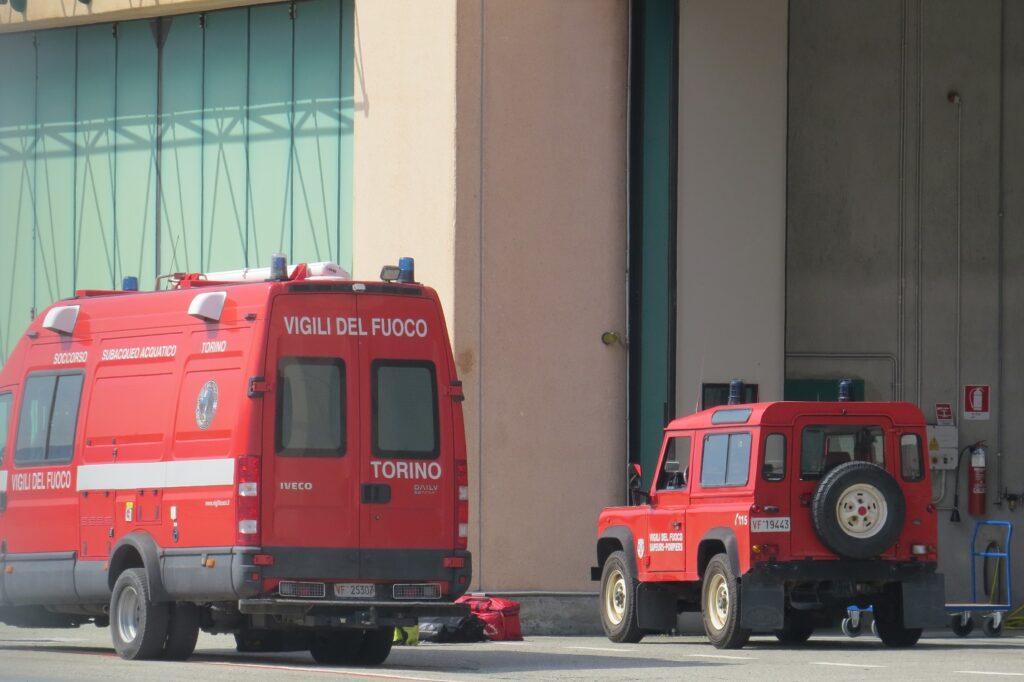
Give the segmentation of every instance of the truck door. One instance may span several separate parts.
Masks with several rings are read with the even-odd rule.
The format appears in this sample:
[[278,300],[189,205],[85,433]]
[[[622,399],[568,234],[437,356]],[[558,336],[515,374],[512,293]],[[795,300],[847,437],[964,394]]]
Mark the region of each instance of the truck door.
[[[358,338],[354,298],[348,294],[282,294],[273,300],[264,373],[271,388],[264,398],[262,477],[262,545],[281,557],[281,568],[293,575],[328,577],[335,575],[356,576],[359,544],[359,486],[360,434]],[[315,567],[306,553],[289,553],[287,548],[312,547],[330,550]]]
[[885,434],[892,429],[891,420],[883,416],[869,415],[863,416],[815,415],[797,418],[793,435],[795,469],[791,478],[792,515],[790,540],[792,554],[804,557],[830,557],[835,556],[821,542],[816,532],[812,516],[812,500],[822,476],[831,469],[849,461],[865,461],[880,465],[892,472],[889,461],[895,456],[885,452]]
[[668,433],[651,503],[651,510],[646,541],[650,559],[649,570],[656,572],[682,572],[685,566],[686,544],[685,514],[690,495],[688,481],[692,437]]
[[435,299],[410,295],[367,295],[358,297],[358,316],[368,328],[360,348],[360,371],[368,377],[361,385],[361,403],[370,407],[361,424],[365,455],[360,471],[362,508],[360,527],[364,575],[378,576],[386,563],[394,564],[387,550],[424,549],[452,549],[456,533],[453,410],[449,392],[448,335]]

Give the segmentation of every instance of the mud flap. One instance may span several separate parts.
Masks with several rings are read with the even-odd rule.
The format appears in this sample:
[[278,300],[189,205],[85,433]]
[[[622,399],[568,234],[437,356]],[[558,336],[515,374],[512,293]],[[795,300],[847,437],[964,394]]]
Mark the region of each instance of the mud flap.
[[907,628],[942,628],[948,626],[948,617],[945,608],[944,575],[936,573],[927,573],[902,580],[902,599],[903,625]]
[[666,632],[676,627],[677,619],[676,599],[674,595],[661,589],[648,587],[645,583],[637,586],[637,623],[642,630]]
[[758,631],[769,631],[782,628],[784,624],[785,598],[785,591],[783,583],[759,581],[748,575],[741,580],[740,624],[742,628]]

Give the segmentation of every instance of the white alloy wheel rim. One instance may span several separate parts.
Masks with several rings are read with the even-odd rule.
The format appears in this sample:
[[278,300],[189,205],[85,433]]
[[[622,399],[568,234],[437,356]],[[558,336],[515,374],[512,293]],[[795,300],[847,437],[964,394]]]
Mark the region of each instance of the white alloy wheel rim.
[[716,573],[710,580],[707,595],[706,611],[713,629],[719,631],[724,629],[728,620],[730,599],[729,588],[724,575]]
[[613,626],[617,626],[623,621],[625,614],[627,598],[625,580],[621,570],[617,569],[613,569],[610,573],[606,584],[605,599],[605,611],[607,619]]
[[138,632],[140,600],[137,592],[133,586],[126,586],[118,599],[117,620],[117,625],[120,638],[124,643],[130,643],[134,641]]
[[841,494],[836,506],[836,518],[841,529],[849,536],[856,539],[866,539],[872,537],[881,531],[885,524],[888,513],[887,504],[883,495],[875,486],[865,483],[859,483],[850,486]]

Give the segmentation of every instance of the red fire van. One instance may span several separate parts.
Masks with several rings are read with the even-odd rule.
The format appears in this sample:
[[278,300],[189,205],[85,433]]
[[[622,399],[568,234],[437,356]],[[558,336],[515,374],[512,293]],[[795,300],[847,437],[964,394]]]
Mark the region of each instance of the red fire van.
[[413,282],[411,263],[385,268],[380,282],[352,282],[333,264],[286,267],[174,277],[170,289],[152,292],[84,291],[49,308],[30,325],[0,373],[0,622],[31,627],[74,627],[87,622],[110,626],[115,649],[121,657],[183,659],[192,654],[199,631],[235,634],[240,650],[309,649],[318,662],[374,665],[390,652],[393,626],[414,625],[420,616],[463,613],[452,601],[467,590],[472,565],[467,548],[468,487],[461,391],[438,298],[434,290]]

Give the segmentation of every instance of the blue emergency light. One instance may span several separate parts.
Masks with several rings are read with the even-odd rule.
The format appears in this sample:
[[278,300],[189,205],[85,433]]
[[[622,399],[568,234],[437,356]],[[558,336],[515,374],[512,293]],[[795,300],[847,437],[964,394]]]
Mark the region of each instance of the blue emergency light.
[[843,402],[847,402],[851,400],[852,379],[844,379],[839,382],[839,390],[838,401]]
[[280,253],[276,253],[271,256],[270,280],[279,281],[287,280],[287,258],[285,254]]
[[414,272],[414,259],[411,257],[401,257],[399,260],[399,267],[398,282],[403,283],[411,283],[415,281]]
[[130,291],[134,292],[139,290],[139,285],[137,276],[125,276],[122,281],[122,289],[125,291]]

